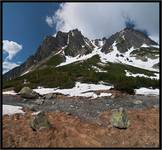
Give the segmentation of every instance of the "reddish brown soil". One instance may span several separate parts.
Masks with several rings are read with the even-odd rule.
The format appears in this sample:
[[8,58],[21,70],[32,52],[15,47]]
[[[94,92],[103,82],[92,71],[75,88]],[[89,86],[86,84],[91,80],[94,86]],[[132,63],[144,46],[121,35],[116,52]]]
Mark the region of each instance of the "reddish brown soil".
[[39,131],[33,131],[29,126],[29,120],[31,117],[31,112],[27,112],[25,115],[3,116],[3,147],[159,147],[159,109],[152,108],[150,109],[134,110],[128,111],[128,116],[132,125],[127,129],[121,129],[113,128],[110,124],[110,119],[111,113],[110,111],[104,112],[100,115],[100,119],[97,124],[93,124],[82,121],[78,118],[74,116],[68,115],[62,112],[60,113],[52,112],[47,114],[49,120],[53,127],[50,129],[43,129]]

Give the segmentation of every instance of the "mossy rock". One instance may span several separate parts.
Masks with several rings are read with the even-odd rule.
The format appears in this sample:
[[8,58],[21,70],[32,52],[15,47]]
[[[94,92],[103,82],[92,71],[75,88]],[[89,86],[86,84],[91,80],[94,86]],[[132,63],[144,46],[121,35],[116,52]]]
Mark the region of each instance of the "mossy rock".
[[44,112],[42,112],[44,111],[40,112],[32,117],[30,121],[30,126],[33,130],[37,131],[35,130],[39,130],[45,128],[51,128],[51,125],[48,120]]
[[112,118],[111,119],[113,120],[111,120],[113,127],[116,127],[121,129],[125,129],[129,127],[130,123],[128,119],[126,110],[125,109],[121,107],[121,108],[113,110]]

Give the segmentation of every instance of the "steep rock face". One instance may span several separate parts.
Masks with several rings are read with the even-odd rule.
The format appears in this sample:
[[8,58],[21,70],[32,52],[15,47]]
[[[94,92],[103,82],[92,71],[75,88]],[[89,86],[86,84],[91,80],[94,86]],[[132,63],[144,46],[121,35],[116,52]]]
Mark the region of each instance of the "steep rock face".
[[78,29],[77,29],[70,31],[68,34],[67,46],[64,51],[65,53],[65,55],[73,56],[74,57],[78,55],[82,55],[86,54],[91,53],[93,49],[93,45],[91,43],[88,39],[89,38],[85,38]]
[[42,43],[38,48],[35,54],[30,56],[24,63],[17,67],[4,74],[3,78],[4,80],[9,79],[11,79],[21,75],[21,74],[27,70],[33,65],[37,64],[38,63],[50,55],[51,55],[52,52],[56,53],[60,49],[63,44],[58,42],[60,40],[56,38],[51,36],[47,36]]
[[3,75],[3,80],[9,80],[14,78],[20,75],[20,73],[24,71],[25,69],[25,65],[23,64],[19,66],[14,68]]
[[117,45],[116,45],[119,51],[119,52],[123,53],[129,50],[131,47],[138,48],[144,44],[144,43],[148,45],[157,45],[157,43],[153,41],[143,33],[137,30],[135,30],[131,28],[125,28],[125,29],[119,32],[118,32],[110,37],[110,38],[107,39],[105,44],[104,45],[102,49],[102,53],[103,52],[107,53],[112,51],[112,45],[116,40]]

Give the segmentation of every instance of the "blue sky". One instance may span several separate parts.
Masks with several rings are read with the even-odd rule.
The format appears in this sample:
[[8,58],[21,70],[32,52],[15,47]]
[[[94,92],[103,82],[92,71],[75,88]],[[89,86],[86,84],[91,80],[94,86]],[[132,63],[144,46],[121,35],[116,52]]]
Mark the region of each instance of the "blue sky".
[[[22,50],[19,51],[11,60],[7,60],[7,62],[13,62],[19,64],[25,61],[31,54],[35,53],[36,50],[41,43],[45,36],[53,34],[55,31],[56,33],[55,28],[50,28],[45,21],[47,15],[53,14],[57,8],[58,10],[59,4],[55,3],[3,3],[3,40],[13,41],[17,43],[22,45]],[[9,53],[3,52],[3,60],[4,62]]]
[[135,28],[142,30],[146,30],[151,38],[157,42],[159,41],[159,3],[53,3],[55,2],[48,3],[28,3],[9,3],[5,2],[3,5],[3,73],[9,70],[22,63],[31,55],[35,53],[38,47],[47,35],[53,35],[60,30],[66,32],[72,29],[78,28],[85,36],[91,39],[106,37],[109,37],[116,32],[120,31],[125,27],[125,23],[128,19],[132,20],[136,24]]

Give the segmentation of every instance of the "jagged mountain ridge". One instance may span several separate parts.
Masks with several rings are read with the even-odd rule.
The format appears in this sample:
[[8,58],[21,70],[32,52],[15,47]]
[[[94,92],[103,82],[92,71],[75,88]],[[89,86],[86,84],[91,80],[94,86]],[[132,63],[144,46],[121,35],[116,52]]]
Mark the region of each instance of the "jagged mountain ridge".
[[[58,53],[63,47],[66,55],[75,56],[79,54],[81,55],[92,52],[93,48],[93,46],[89,40],[89,39],[84,37],[78,29],[73,29],[75,30],[70,31],[67,33],[66,33],[59,31],[56,36],[56,37],[51,36],[47,36],[43,41],[41,45],[38,48],[35,54],[29,57],[24,63],[17,67],[16,67],[13,69],[4,74],[4,79],[11,79],[21,75],[21,74],[27,70],[35,64],[39,63],[51,55],[54,54]],[[89,43],[89,45],[85,44],[88,43]],[[65,60],[65,57],[64,58]]]
[[[34,55],[29,57],[23,64],[11,70],[5,74],[4,75],[4,79],[12,79],[16,77],[21,75],[27,71],[31,70],[33,70],[29,68],[34,68],[33,65],[38,65],[43,61],[47,59],[48,61],[48,57],[58,54],[59,55],[61,54],[62,59],[63,63],[67,58],[66,56],[74,57],[79,56],[87,55],[93,53],[94,49],[98,51],[101,50],[102,53],[107,54],[111,54],[112,51],[114,51],[114,46],[116,46],[119,53],[125,53],[131,49],[133,46],[137,51],[144,43],[148,47],[152,47],[152,45],[159,45],[141,32],[128,28],[126,28],[121,31],[116,33],[109,38],[97,39],[92,41],[82,35],[82,33],[77,29],[72,30],[66,33],[64,32],[59,31],[56,36],[56,37],[51,36],[47,36],[39,47]],[[157,67],[159,65],[157,64],[153,64]],[[139,59],[143,59],[142,57]],[[155,49],[155,47],[152,48]],[[145,47],[147,50],[146,46]],[[157,47],[156,50],[158,49]]]

